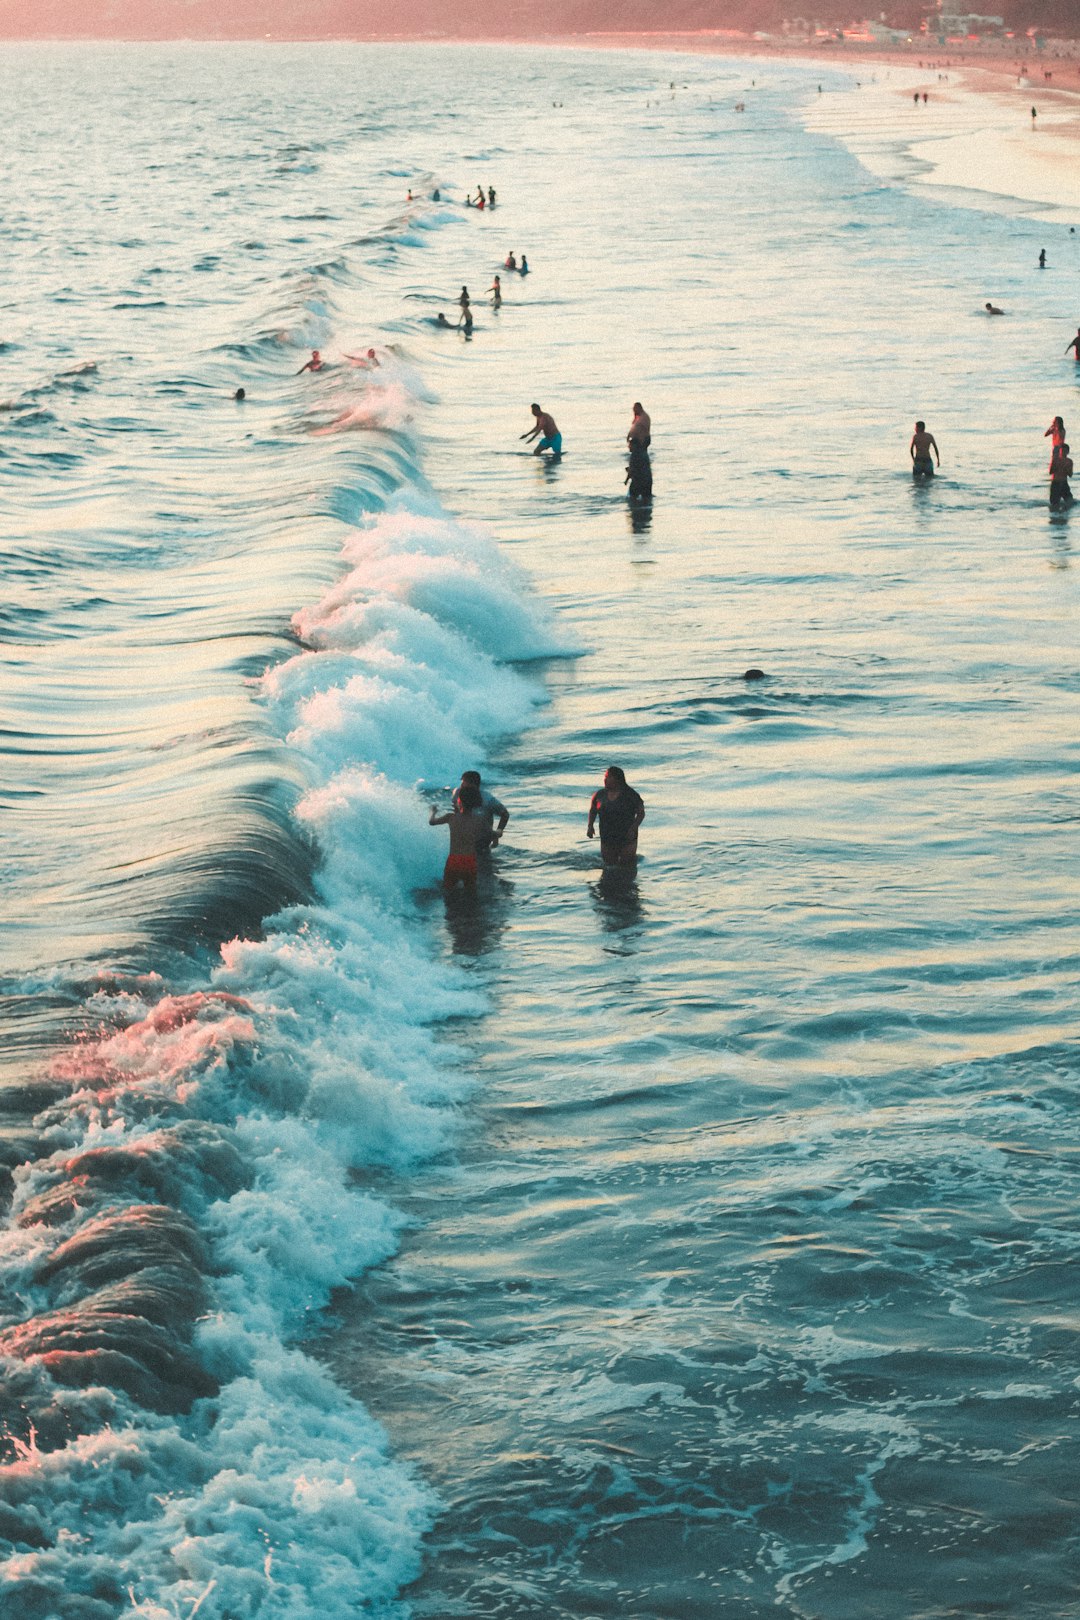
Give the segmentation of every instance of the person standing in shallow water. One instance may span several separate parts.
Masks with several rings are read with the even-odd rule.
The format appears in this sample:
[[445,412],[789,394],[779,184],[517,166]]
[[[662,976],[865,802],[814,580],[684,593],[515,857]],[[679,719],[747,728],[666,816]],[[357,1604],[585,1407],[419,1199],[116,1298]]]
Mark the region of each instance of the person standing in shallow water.
[[912,473],[914,477],[928,478],[934,475],[934,464],[931,453],[937,458],[937,465],[940,469],[940,456],[934,437],[926,431],[925,422],[920,420],[915,422],[915,430],[910,443],[909,450],[912,461]]
[[1069,444],[1063,443],[1055,449],[1051,464],[1051,477],[1049,503],[1052,510],[1066,508],[1072,505],[1074,498],[1068,481],[1073,472],[1073,465],[1069,452]]
[[651,441],[651,419],[640,402],[634,402],[632,423],[627,434],[627,442],[629,454],[625,483],[629,485],[630,500],[649,501],[652,496],[652,470],[648,452]]
[[620,767],[611,765],[605,773],[604,786],[593,795],[587,820],[587,838],[594,838],[597,820],[599,824],[602,858],[605,865],[632,866],[636,863],[638,829],[645,816],[645,805],[640,795],[628,785],[624,772]]
[[1076,336],[1071,342],[1065,351],[1066,355],[1073,351],[1076,361],[1080,364],[1080,328],[1078,328]]
[[455,796],[455,809],[439,815],[436,805],[430,808],[429,826],[448,825],[450,835],[450,850],[444,869],[443,884],[448,893],[460,882],[467,891],[475,888],[478,868],[477,857],[478,840],[485,829],[484,819],[475,813],[483,808],[479,787],[464,781]]
[[518,437],[528,442],[540,436],[533,454],[538,455],[550,449],[554,458],[560,457],[562,452],[562,438],[553,417],[535,402],[529,407],[536,421],[532,430]]

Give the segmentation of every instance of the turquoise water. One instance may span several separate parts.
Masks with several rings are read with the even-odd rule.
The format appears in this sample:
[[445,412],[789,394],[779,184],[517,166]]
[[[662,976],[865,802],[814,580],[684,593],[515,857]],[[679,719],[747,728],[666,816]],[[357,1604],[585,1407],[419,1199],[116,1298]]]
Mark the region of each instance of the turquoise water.
[[[1066,228],[884,185],[800,120],[818,71],[636,53],[342,47],[25,49],[5,66],[5,101],[23,153],[0,335],[9,518],[10,877],[7,1285],[7,1603],[19,1615],[327,1615],[812,1616],[1071,1613],[1077,1363],[1074,1298],[1076,591],[1069,520],[1047,513],[1043,428],[1072,409],[1075,245]],[[513,810],[507,838],[474,905],[443,902],[425,804],[474,764]],[[615,760],[647,801],[637,877],[603,875],[583,831],[589,795]],[[654,504],[627,509],[621,446],[635,398],[653,413]],[[567,455],[545,466],[518,444],[535,398],[557,416]],[[906,443],[920,415],[942,446],[942,478],[912,489]],[[478,306],[471,343],[430,325],[466,281]],[[495,315],[479,297],[511,247],[531,263]],[[499,190],[494,214],[459,206],[481,181]],[[316,343],[335,368],[294,376]],[[377,344],[377,374],[340,362]],[[980,318],[989,285],[1010,320]],[[85,161],[59,161],[80,127]]]

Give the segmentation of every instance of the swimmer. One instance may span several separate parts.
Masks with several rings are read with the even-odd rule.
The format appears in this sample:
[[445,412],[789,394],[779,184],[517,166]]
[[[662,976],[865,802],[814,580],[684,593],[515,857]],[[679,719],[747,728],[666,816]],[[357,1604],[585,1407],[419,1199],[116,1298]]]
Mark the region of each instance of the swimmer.
[[435,188],[432,195],[432,201],[437,202],[441,202],[441,194],[439,188]]
[[609,766],[605,774],[603,787],[592,796],[588,817],[586,835],[590,839],[595,836],[595,823],[599,818],[601,855],[605,865],[633,866],[636,862],[638,829],[645,816],[645,805],[640,795],[627,784],[625,774],[619,766]]
[[379,368],[380,364],[374,348],[369,348],[365,355],[361,356],[345,353],[343,357],[353,364],[363,368]]
[[1078,363],[1080,363],[1080,328],[1078,328],[1076,336],[1067,348],[1065,352],[1066,355],[1071,352],[1075,352],[1075,357]]
[[443,887],[449,892],[460,882],[467,891],[475,888],[477,876],[477,853],[478,843],[484,829],[484,820],[474,812],[483,808],[480,789],[473,784],[463,782],[455,795],[456,807],[449,812],[438,815],[436,806],[430,807],[429,826],[445,825],[449,827],[450,849],[443,876]]
[[653,489],[651,464],[648,452],[651,441],[651,419],[640,402],[635,402],[633,406],[633,418],[626,440],[629,451],[629,456],[624,482],[628,487],[631,501],[647,502],[652,500]]
[[492,304],[495,309],[499,309],[502,303],[501,284],[500,276],[496,274],[492,285],[487,291],[493,294]]
[[912,472],[914,477],[928,478],[934,476],[934,466],[930,450],[937,459],[937,465],[940,469],[940,456],[934,437],[926,431],[925,422],[916,420],[915,430],[910,443],[909,449],[912,460]]
[[233,396],[234,401],[244,401],[246,397],[246,390],[242,387],[238,387]]
[[308,362],[300,368],[296,375],[299,375],[307,371],[313,372],[317,372],[325,368],[319,349],[314,349]]
[[1004,310],[999,307],[995,306],[988,301],[985,305],[985,309],[988,314],[992,316],[1000,316],[1005,314]]
[[1052,510],[1073,505],[1074,498],[1067,479],[1073,475],[1073,467],[1067,443],[1062,443],[1056,452],[1051,464],[1051,477],[1049,503]]
[[538,455],[547,450],[551,451],[554,459],[560,458],[562,451],[562,438],[553,417],[534,402],[530,409],[536,421],[532,430],[518,437],[528,442],[539,436],[539,441],[533,453]]
[[1045,249],[1041,249],[1039,254],[1038,263],[1040,269],[1046,267],[1047,258]]
[[519,269],[519,273],[523,276],[529,274],[529,268],[526,255],[523,254],[521,258]]
[[472,336],[474,321],[470,305],[466,305],[462,310],[457,327],[463,331],[463,336],[468,339]]
[[446,328],[450,328],[451,324],[448,320],[444,312],[439,311],[435,319],[435,324],[440,327]]
[[496,204],[496,193],[494,188],[489,186],[488,191],[488,203],[490,208],[494,208]]
[[518,268],[516,257],[513,251],[511,251],[504,262],[503,269],[516,271]]
[[470,304],[470,296],[468,292],[467,286],[463,285],[458,299],[459,307],[463,310],[468,308]]

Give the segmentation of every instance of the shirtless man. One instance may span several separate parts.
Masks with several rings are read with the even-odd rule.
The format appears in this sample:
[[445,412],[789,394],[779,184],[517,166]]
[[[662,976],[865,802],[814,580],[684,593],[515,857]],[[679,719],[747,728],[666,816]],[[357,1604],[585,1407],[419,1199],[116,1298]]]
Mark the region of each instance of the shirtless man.
[[499,275],[495,274],[492,286],[487,291],[493,294],[492,303],[494,309],[499,309],[502,303],[501,280]]
[[925,422],[916,421],[915,429],[909,448],[912,461],[912,472],[914,477],[928,478],[934,476],[934,465],[931,456],[931,449],[940,469],[940,456],[934,437],[926,431]]
[[1005,314],[1004,310],[999,307],[995,306],[990,302],[986,302],[985,307],[986,312],[992,316],[1000,316]]
[[539,441],[533,453],[538,455],[547,450],[551,450],[555,459],[562,455],[562,441],[561,434],[552,416],[541,408],[536,402],[529,407],[535,419],[534,429],[518,437],[528,442],[539,436]]
[[1074,500],[1068,480],[1073,475],[1073,465],[1069,452],[1069,445],[1063,442],[1055,451],[1051,464],[1051,477],[1049,503],[1052,510],[1072,506]]
[[448,825],[450,835],[450,848],[443,875],[443,887],[449,892],[460,882],[467,891],[475,888],[477,877],[477,849],[479,840],[486,827],[484,818],[474,813],[482,807],[480,790],[475,784],[463,782],[455,796],[456,809],[440,815],[435,805],[430,808],[429,826]]
[[317,349],[313,349],[310,360],[303,365],[296,374],[296,376],[308,371],[313,372],[318,372],[324,368],[324,363],[321,357],[321,352]]
[[592,796],[587,823],[587,838],[594,838],[597,818],[600,826],[601,855],[605,865],[633,866],[636,862],[638,829],[645,816],[645,805],[639,794],[627,784],[625,774],[619,766],[609,766],[605,774],[603,787]]
[[1075,352],[1075,356],[1078,363],[1080,363],[1080,328],[1078,328],[1076,336],[1067,348],[1065,353]]
[[651,442],[651,419],[640,402],[635,402],[632,407],[633,413],[633,418],[631,426],[627,434],[627,443],[632,453],[636,450],[647,451]]

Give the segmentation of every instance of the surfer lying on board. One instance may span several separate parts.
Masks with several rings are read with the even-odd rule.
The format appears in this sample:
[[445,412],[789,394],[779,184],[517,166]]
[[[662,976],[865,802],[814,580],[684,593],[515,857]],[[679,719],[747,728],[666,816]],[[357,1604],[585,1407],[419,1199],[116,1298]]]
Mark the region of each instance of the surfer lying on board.
[[535,402],[529,407],[536,421],[532,430],[518,437],[528,442],[540,436],[534,454],[538,455],[547,450],[551,450],[555,459],[562,454],[562,438],[553,417]]
[[934,465],[931,455],[931,449],[940,469],[940,456],[936,442],[931,434],[926,431],[925,422],[916,420],[915,430],[910,443],[909,449],[912,460],[912,476],[928,478],[934,476]]

